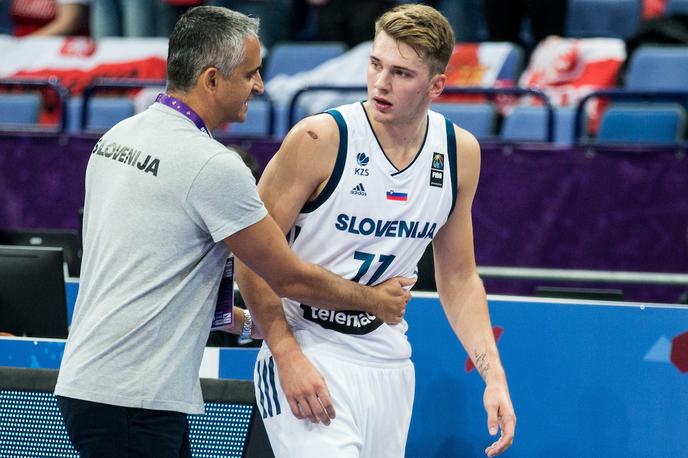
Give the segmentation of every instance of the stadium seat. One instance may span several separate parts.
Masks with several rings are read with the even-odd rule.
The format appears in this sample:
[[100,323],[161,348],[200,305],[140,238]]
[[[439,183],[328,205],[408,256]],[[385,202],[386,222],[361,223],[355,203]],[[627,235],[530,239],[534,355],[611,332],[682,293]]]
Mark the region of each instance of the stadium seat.
[[627,38],[636,33],[641,17],[641,0],[569,0],[567,19],[567,37],[602,37]]
[[674,47],[644,46],[635,51],[631,56],[625,85],[625,89],[640,90],[688,90],[688,53],[688,46]]
[[682,15],[688,14],[688,0],[668,0],[665,11],[665,15],[684,14]]
[[678,104],[645,104],[639,105],[619,104],[613,105],[604,112],[601,118],[597,141],[602,143],[621,142],[666,143],[670,144],[680,141],[684,130],[686,114],[684,109]]
[[[546,141],[546,126],[547,120],[546,109],[543,107],[519,106],[514,109],[504,120],[500,134],[501,140],[512,141]],[[557,107],[555,111],[554,136],[554,143],[561,145],[571,145],[573,142],[573,129],[575,114],[575,109],[570,107]]]
[[39,120],[39,114],[41,102],[41,98],[39,94],[0,94],[0,128],[5,129],[9,129],[36,126]]
[[66,126],[67,132],[71,134],[78,133],[81,129],[81,122],[83,99],[80,97],[71,97],[67,99],[67,108],[66,113],[67,121]]
[[86,129],[102,131],[106,130],[113,126],[122,120],[134,115],[135,111],[134,104],[132,100],[126,98],[106,97],[94,97],[90,99],[88,108]]
[[554,142],[560,145],[571,146],[574,142],[574,131],[575,115],[576,109],[573,107],[559,107],[555,109],[555,123]]
[[324,62],[340,55],[346,50],[346,44],[339,42],[305,43],[280,43],[276,45],[270,50],[266,67],[262,77],[267,82],[279,74],[292,75],[304,71],[310,70]]
[[497,80],[501,80],[518,81],[524,65],[524,53],[520,46],[512,43],[508,43],[511,48],[497,76]]
[[[284,137],[292,126],[289,125],[288,114],[288,106],[275,105],[274,107],[275,115],[274,134],[278,137]],[[295,118],[295,122],[297,122],[310,114],[302,104],[299,104],[296,109]]]
[[232,135],[241,136],[265,136],[269,135],[269,128],[270,104],[265,100],[251,100],[248,105],[248,109],[246,121],[242,123],[232,123],[223,131]]
[[441,114],[459,126],[467,130],[479,138],[487,138],[495,135],[496,112],[494,107],[490,104],[450,103],[436,103],[432,105],[431,109]]

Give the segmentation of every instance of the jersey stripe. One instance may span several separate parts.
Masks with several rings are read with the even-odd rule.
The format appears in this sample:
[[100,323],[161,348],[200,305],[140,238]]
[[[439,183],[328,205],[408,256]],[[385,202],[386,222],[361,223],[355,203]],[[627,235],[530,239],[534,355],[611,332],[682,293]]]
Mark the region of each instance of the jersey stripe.
[[340,112],[333,109],[325,112],[333,116],[338,126],[340,139],[336,162],[332,174],[322,192],[312,201],[305,203],[300,213],[309,213],[314,211],[328,199],[337,187],[343,172],[346,161],[346,155],[348,147],[348,130],[345,122]]
[[258,386],[260,393],[260,401],[259,405],[261,412],[262,418],[267,418],[266,399],[264,385],[265,385],[261,369],[262,365],[262,361],[260,359],[257,363],[256,369],[258,376]]
[[263,361],[262,373],[263,385],[264,389],[266,393],[267,409],[268,416],[273,416],[272,404],[270,397],[269,388],[267,384],[268,380],[267,377],[267,373],[268,367],[265,361]]
[[453,123],[449,120],[445,119],[447,135],[447,152],[450,169],[452,190],[452,202],[449,213],[450,217],[455,207],[457,197],[458,187],[458,181],[457,154],[456,137]]
[[275,380],[274,361],[273,357],[271,355],[269,358],[269,368],[270,384],[272,392],[274,404],[275,404],[275,415],[279,415],[281,413],[281,409],[276,388]]

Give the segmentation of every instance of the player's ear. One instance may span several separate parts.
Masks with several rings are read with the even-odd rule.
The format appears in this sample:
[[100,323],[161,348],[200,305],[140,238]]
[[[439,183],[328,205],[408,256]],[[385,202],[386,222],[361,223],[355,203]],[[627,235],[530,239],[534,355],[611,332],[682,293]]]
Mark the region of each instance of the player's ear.
[[430,98],[433,99],[439,96],[442,92],[446,84],[447,76],[443,74],[436,74],[430,79],[429,94]]

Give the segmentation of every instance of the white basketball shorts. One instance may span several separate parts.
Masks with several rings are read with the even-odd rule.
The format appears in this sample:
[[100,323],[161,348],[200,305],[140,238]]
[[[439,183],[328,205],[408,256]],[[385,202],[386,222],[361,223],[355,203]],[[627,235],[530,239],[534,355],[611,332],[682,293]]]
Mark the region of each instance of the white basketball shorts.
[[276,458],[321,458],[326,457],[349,458],[402,458],[404,454],[412,410],[415,380],[414,367],[410,360],[388,363],[354,362],[314,348],[304,348],[304,352],[325,379],[333,401],[336,417],[329,426],[313,423],[306,419],[300,420],[293,415],[280,385],[276,366],[270,353],[265,348],[260,351],[254,372],[254,383],[257,403]]

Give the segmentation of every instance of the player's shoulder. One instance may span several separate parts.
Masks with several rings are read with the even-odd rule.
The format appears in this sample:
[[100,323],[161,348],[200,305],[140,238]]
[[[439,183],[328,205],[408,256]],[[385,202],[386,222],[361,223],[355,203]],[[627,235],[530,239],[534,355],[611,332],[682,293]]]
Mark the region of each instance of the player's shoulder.
[[324,112],[307,117],[301,120],[290,130],[289,134],[296,136],[303,136],[305,135],[314,140],[330,140],[334,137],[338,137],[338,128],[337,123],[334,117],[328,113]]
[[480,146],[478,141],[474,135],[467,130],[460,127],[453,123],[454,134],[456,145],[455,151],[460,162],[479,160],[480,152]]
[[330,115],[326,113],[321,113],[304,118],[300,121],[289,131],[280,149],[285,152],[299,154],[307,154],[311,153],[320,156],[327,156],[329,152],[335,154],[338,149],[339,141],[339,132],[336,120]]
[[460,149],[468,149],[475,152],[479,152],[480,147],[478,141],[474,135],[469,131],[453,123],[454,134],[457,145],[457,151]]
[[460,188],[462,182],[477,182],[477,178],[480,170],[480,146],[478,141],[472,133],[454,124],[453,126],[454,130],[456,145],[456,160],[458,167],[458,184]]

